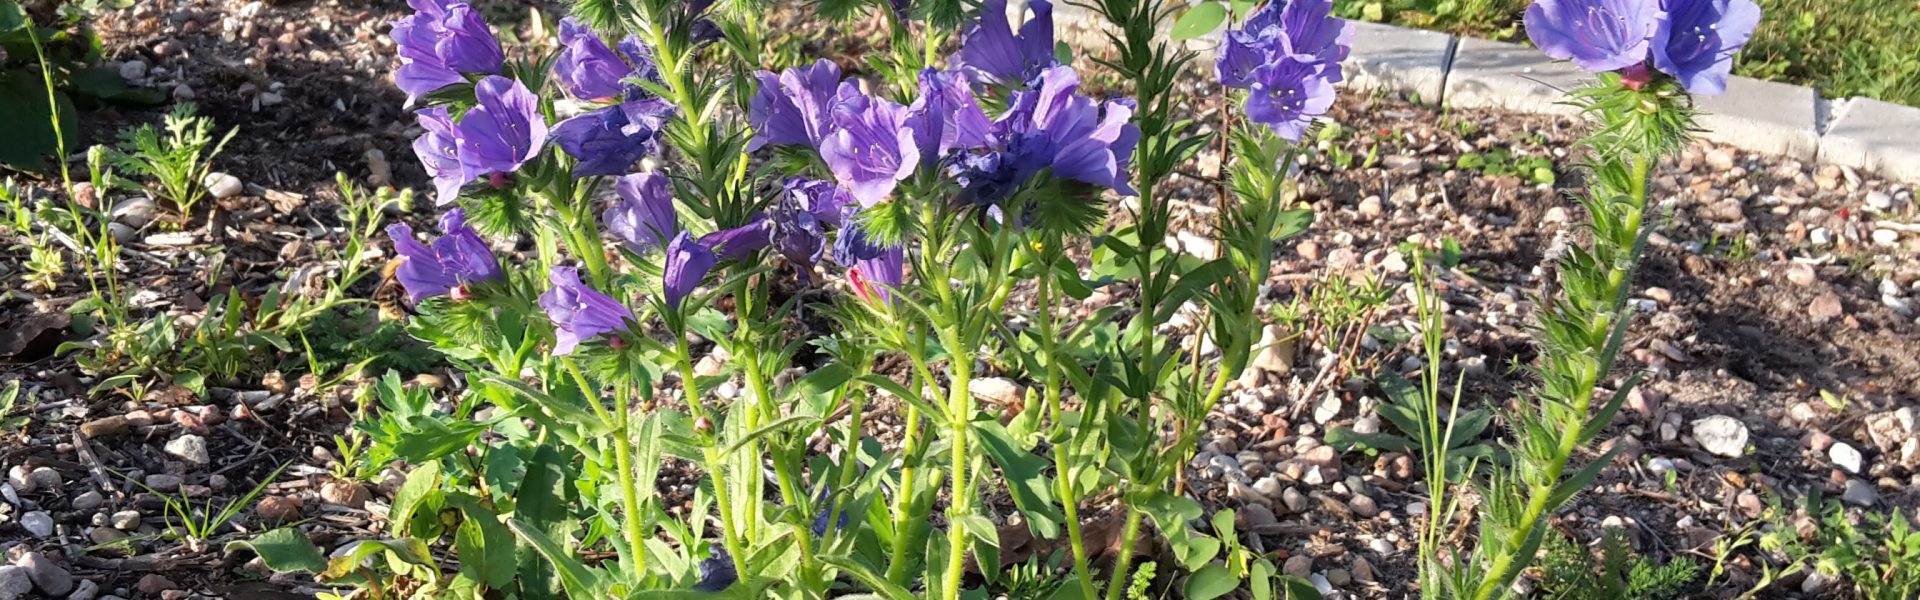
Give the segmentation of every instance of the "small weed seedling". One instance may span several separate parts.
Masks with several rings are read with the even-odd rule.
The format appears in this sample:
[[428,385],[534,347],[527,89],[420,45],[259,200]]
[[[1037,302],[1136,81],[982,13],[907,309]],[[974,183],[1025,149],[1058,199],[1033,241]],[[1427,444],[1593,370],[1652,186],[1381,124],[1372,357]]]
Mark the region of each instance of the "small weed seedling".
[[184,218],[191,215],[194,205],[208,193],[203,180],[211,171],[211,162],[237,133],[237,129],[231,129],[216,141],[213,119],[195,115],[196,107],[191,103],[184,103],[176,105],[164,120],[164,133],[149,124],[123,133],[114,162],[118,168],[150,178],[152,182],[148,189],[155,197],[173,202],[178,207]]

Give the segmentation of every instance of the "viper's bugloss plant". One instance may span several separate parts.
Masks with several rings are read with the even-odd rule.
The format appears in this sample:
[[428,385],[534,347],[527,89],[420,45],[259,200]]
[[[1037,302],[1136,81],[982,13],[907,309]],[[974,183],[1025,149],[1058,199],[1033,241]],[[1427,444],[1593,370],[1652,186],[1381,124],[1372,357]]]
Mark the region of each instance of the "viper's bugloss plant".
[[[491,595],[651,598],[699,592],[754,599],[859,595],[957,600],[1000,585],[1000,525],[983,499],[1009,496],[1032,536],[1069,541],[1067,595],[1085,600],[1126,594],[1137,540],[1157,529],[1175,545],[1190,588],[1215,591],[1228,578],[1271,591],[1277,576],[1216,527],[1230,554],[1189,528],[1201,509],[1182,492],[1181,475],[1209,413],[1254,352],[1275,245],[1311,223],[1288,181],[1304,135],[1329,108],[1350,32],[1324,2],[1275,3],[1248,18],[1230,64],[1244,111],[1216,134],[1178,113],[1174,82],[1196,57],[1155,36],[1172,9],[1151,0],[1105,0],[1091,7],[1115,26],[1115,59],[1073,62],[1055,46],[1051,4],[1036,0],[1012,23],[1002,3],[845,1],[821,6],[832,17],[874,14],[888,23],[891,47],[862,64],[765,65],[764,3],[661,0],[580,0],[558,28],[559,49],[505,47],[465,2],[424,0],[393,31],[403,59],[396,80],[418,108],[416,151],[448,209],[430,243],[402,224],[389,229],[413,311],[408,330],[456,363],[469,385],[449,415],[419,410],[378,418],[375,454],[414,466],[390,513],[400,565],[422,557],[410,548],[451,536],[461,574],[433,585]],[[1209,230],[1225,251],[1205,258],[1166,251],[1174,203],[1157,191],[1177,167],[1217,141],[1230,153],[1226,195]],[[1112,499],[1125,527],[1109,578],[1096,571],[1082,509]],[[992,375],[1031,381],[1017,417],[980,403],[975,383]],[[1071,320],[1054,308],[1104,287],[1135,289],[1134,301]],[[1184,306],[1203,306],[1191,344],[1170,343],[1159,331]],[[1125,83],[1113,96],[1090,95],[1080,82],[1094,68],[1116,72]],[[697,473],[697,484],[667,489],[654,483],[666,468]],[[355,554],[334,573],[376,585]],[[886,410],[900,425],[884,443],[872,425]],[[1033,305],[1009,303],[1018,288],[1035,290]]]

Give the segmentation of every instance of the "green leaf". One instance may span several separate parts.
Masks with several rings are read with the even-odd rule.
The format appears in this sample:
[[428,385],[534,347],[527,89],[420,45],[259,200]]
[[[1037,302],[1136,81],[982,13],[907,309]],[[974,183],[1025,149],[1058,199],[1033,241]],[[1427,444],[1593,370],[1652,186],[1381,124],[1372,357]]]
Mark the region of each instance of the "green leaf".
[[53,106],[58,108],[59,132],[66,132],[69,150],[76,146],[78,129],[73,105],[64,93],[52,93],[53,104],[49,104],[49,94],[42,77],[24,68],[0,72],[0,116],[0,141],[0,165],[19,170],[41,172],[49,167],[48,158],[59,152],[59,141],[53,123]]
[[1160,489],[1156,489],[1131,495],[1130,501],[1137,503],[1138,507],[1154,519],[1155,523],[1161,530],[1170,532],[1185,531],[1187,522],[1199,518],[1205,514],[1203,509],[1195,500],[1182,496],[1176,496]]
[[150,106],[162,104],[166,101],[168,95],[162,90],[150,88],[140,88],[129,86],[117,71],[103,67],[90,67],[74,71],[69,78],[69,87],[78,95],[101,102]]
[[393,503],[390,509],[388,521],[393,524],[396,532],[404,535],[410,533],[414,514],[430,499],[441,494],[438,462],[428,462],[417,467],[409,474],[406,480],[395,494]]
[[[319,574],[327,569],[327,557],[303,533],[293,528],[282,528],[267,532],[251,540],[240,540],[228,543],[224,551],[231,552],[243,548],[253,550],[270,570],[279,572],[302,571]],[[2,4],[12,0],[0,0]]]
[[999,547],[999,542],[997,529],[990,520],[983,516],[976,514],[969,514],[957,518],[956,522],[970,535],[995,548]]
[[477,497],[461,494],[452,497],[453,503],[459,506],[465,517],[456,533],[455,548],[460,561],[460,572],[492,588],[501,589],[511,584],[515,575],[515,538],[504,526],[496,513],[481,503]]
[[784,429],[795,427],[802,423],[817,422],[821,419],[817,417],[802,415],[791,415],[762,426],[732,441],[723,451],[722,455],[732,455],[739,449],[753,441]]
[[849,574],[871,589],[877,594],[889,600],[918,600],[910,591],[878,575],[874,571],[852,557],[835,555],[818,556],[819,561]]
[[1284,592],[1285,600],[1321,600],[1322,597],[1311,581],[1295,576],[1287,575],[1280,578]]
[[1548,501],[1548,507],[1556,508],[1564,504],[1576,494],[1585,489],[1598,475],[1619,451],[1621,447],[1617,446],[1597,457],[1591,462],[1556,486]]
[[1052,481],[1044,475],[1051,462],[1021,447],[1001,423],[991,420],[983,420],[972,423],[982,447],[995,464],[1001,468],[1016,506],[1027,519],[1033,532],[1042,539],[1052,539],[1058,536],[1065,519],[1056,506],[1052,493]]
[[598,577],[571,554],[563,550],[539,529],[517,519],[509,519],[506,524],[510,530],[530,545],[553,565],[569,595],[574,598],[587,598],[600,597],[603,592],[600,588]]
[[1217,563],[1209,563],[1189,575],[1183,589],[1185,597],[1191,600],[1211,600],[1225,595],[1238,587],[1239,581],[1224,566]]
[[1216,30],[1225,20],[1227,13],[1226,7],[1220,2],[1206,2],[1189,8],[1176,21],[1169,36],[1175,40],[1187,40],[1200,37]]
[[1415,448],[1414,443],[1403,437],[1385,433],[1360,433],[1346,427],[1333,427],[1327,433],[1325,442],[1339,451],[1368,450],[1392,452],[1412,452]]

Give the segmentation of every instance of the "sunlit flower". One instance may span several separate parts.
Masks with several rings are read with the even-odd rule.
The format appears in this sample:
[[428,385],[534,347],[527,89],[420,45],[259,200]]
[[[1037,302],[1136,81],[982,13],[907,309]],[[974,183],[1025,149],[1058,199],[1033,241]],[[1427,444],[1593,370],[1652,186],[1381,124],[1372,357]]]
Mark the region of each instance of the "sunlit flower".
[[1320,76],[1318,67],[1283,58],[1281,62],[1261,67],[1252,73],[1250,92],[1245,104],[1247,118],[1270,127],[1282,138],[1292,141],[1299,141],[1311,125],[1314,118],[1326,113],[1335,100],[1335,91],[1331,82]]
[[832,126],[829,114],[841,82],[840,67],[822,58],[812,65],[787,69],[777,75],[766,70],[754,73],[759,83],[757,93],[750,99],[749,122],[755,133],[747,149],[754,150],[766,145],[802,145],[817,147]]
[[1046,169],[1052,169],[1053,176],[1111,189],[1124,195],[1135,194],[1128,181],[1131,156],[1140,136],[1139,128],[1129,122],[1134,109],[1131,100],[1110,100],[1103,103],[1075,94],[1079,84],[1078,75],[1068,66],[1055,66],[1044,71],[1038,79],[1038,89],[1016,92],[1011,101],[1012,107],[995,124],[993,136],[997,145],[985,152],[957,157],[950,168],[963,188],[963,196],[979,204],[994,204],[1011,196],[1033,176]]
[[416,12],[393,23],[391,35],[396,43],[402,64],[395,76],[396,85],[407,93],[409,106],[420,97],[445,87],[466,82],[464,74],[498,74],[505,59],[498,42],[474,8],[465,2],[449,0],[408,0]]
[[444,212],[440,221],[441,236],[425,245],[415,239],[411,227],[404,223],[395,223],[386,229],[402,262],[393,275],[407,292],[411,302],[417,303],[431,297],[450,294],[471,284],[502,279],[503,271],[487,244],[476,231],[466,225],[463,209],[455,208]]
[[860,261],[848,269],[848,277],[856,294],[866,301],[889,304],[904,279],[904,247],[894,246],[886,249],[870,259]]
[[560,23],[558,37],[564,48],[556,58],[551,70],[563,88],[576,98],[587,100],[637,99],[648,95],[624,80],[635,77],[651,79],[656,78],[656,68],[647,49],[637,36],[630,35],[621,42],[617,54],[591,28],[569,16]]
[[513,172],[538,155],[546,140],[548,128],[540,111],[538,98],[519,81],[499,76],[489,76],[475,85],[477,105],[462,116],[459,122],[458,151],[459,158],[468,171],[477,176]]
[[1644,62],[1648,57],[1660,11],[1654,0],[1538,0],[1527,7],[1524,17],[1525,28],[1531,41],[1549,57],[1571,61],[1582,69],[1593,72],[1614,71]]
[[668,307],[677,309],[686,296],[691,294],[717,262],[716,255],[710,247],[696,240],[688,232],[682,232],[666,247],[666,259],[663,278],[663,290]]
[[474,180],[477,176],[460,160],[458,127],[445,107],[436,106],[416,112],[416,120],[427,132],[414,140],[412,147],[428,173],[432,178],[436,188],[436,204],[443,205],[453,202],[464,185]]
[[629,322],[635,319],[632,312],[616,300],[582,283],[576,268],[555,266],[550,273],[551,288],[540,296],[538,302],[555,327],[556,343],[553,353],[557,355],[568,355],[581,343],[602,335],[627,330]]
[[1664,0],[1659,25],[1651,42],[1654,67],[1672,76],[1689,92],[1700,95],[1716,95],[1724,92],[1735,53],[1750,39],[1761,17],[1761,7],[1751,0]]
[[940,71],[929,68],[918,73],[920,95],[908,109],[908,125],[914,132],[914,139],[923,164],[930,164],[958,149],[968,149],[986,145],[990,133],[991,121],[977,103],[967,82],[959,71]]
[[1059,64],[1055,51],[1051,3],[1046,0],[1033,0],[1026,5],[1032,10],[1033,16],[1023,24],[1017,37],[1007,20],[1006,0],[985,0],[981,5],[978,19],[969,25],[963,34],[961,50],[955,61],[959,67],[972,73],[978,81],[1010,86],[1016,86],[1032,80],[1045,70]]
[[602,218],[608,231],[622,240],[636,253],[643,253],[662,248],[678,233],[678,222],[668,178],[658,173],[649,172],[622,176],[615,181],[615,190],[620,199],[604,212]]
[[832,107],[830,116],[834,129],[819,143],[819,152],[840,185],[845,186],[864,207],[878,204],[890,195],[898,182],[911,175],[920,163],[920,151],[914,139],[916,133],[907,126],[907,108],[893,102],[861,94],[849,85],[842,88]]
[[553,130],[553,136],[559,146],[578,161],[572,172],[577,176],[616,175],[628,172],[633,164],[646,156],[659,152],[661,135],[674,112],[673,105],[659,98],[645,98],[598,109],[573,117],[556,125]]

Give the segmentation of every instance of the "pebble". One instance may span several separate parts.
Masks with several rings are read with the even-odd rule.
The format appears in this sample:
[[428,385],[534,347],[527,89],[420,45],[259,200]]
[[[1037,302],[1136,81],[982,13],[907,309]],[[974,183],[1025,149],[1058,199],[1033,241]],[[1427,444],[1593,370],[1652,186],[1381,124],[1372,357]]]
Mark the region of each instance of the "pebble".
[[1286,507],[1290,513],[1301,513],[1307,508],[1308,498],[1295,487],[1288,487],[1282,492],[1281,497],[1282,502]]
[[88,511],[97,508],[103,504],[105,500],[103,495],[99,491],[89,490],[77,496],[73,500],[71,504],[72,509],[78,511]]
[[1335,588],[1326,576],[1318,573],[1313,573],[1307,578],[1314,587],[1316,591],[1323,596],[1333,594]]
[[17,493],[30,493],[34,491],[38,484],[32,477],[32,468],[24,463],[10,468],[7,474],[7,483],[11,485]]
[[1325,575],[1329,583],[1336,587],[1342,587],[1350,584],[1353,580],[1351,573],[1345,569],[1335,568],[1327,571]]
[[1348,503],[1348,508],[1352,510],[1354,514],[1362,518],[1372,518],[1380,513],[1380,509],[1375,501],[1369,496],[1363,494],[1361,495],[1355,495]]
[[212,196],[217,199],[223,199],[239,195],[243,190],[243,184],[238,178],[232,175],[220,172],[211,172],[204,177],[202,182]]
[[146,78],[148,70],[148,66],[144,61],[135,59],[127,61],[121,64],[118,70],[121,77],[129,83],[137,82]]
[[146,486],[158,491],[166,493],[170,493],[179,489],[184,483],[184,479],[177,475],[166,474],[165,473],[148,475],[144,481]]
[[1357,555],[1354,555],[1350,570],[1354,580],[1363,583],[1373,583],[1376,579],[1374,568],[1365,557]]
[[100,589],[99,585],[92,580],[81,580],[72,592],[67,596],[67,600],[94,600],[99,597]]
[[166,591],[177,589],[179,585],[162,575],[155,573],[142,576],[135,585],[135,589],[145,596],[157,596]]
[[188,102],[195,99],[195,93],[193,89],[185,83],[180,83],[172,91],[172,97],[179,102]]
[[207,465],[210,461],[210,457],[205,438],[192,434],[185,434],[166,443],[164,449],[167,453],[194,465],[201,466]]
[[1372,220],[1381,216],[1384,212],[1383,201],[1378,195],[1373,195],[1365,198],[1358,204],[1357,211],[1360,217],[1368,220]]
[[1846,482],[1842,495],[1842,500],[1850,504],[1869,508],[1878,502],[1878,493],[1872,485],[1859,479],[1850,479]]
[[1786,269],[1786,277],[1788,281],[1795,284],[1804,286],[1809,285],[1817,281],[1817,272],[1812,265],[1794,263]]
[[1828,455],[1835,465],[1851,473],[1857,474],[1861,472],[1863,465],[1863,456],[1859,450],[1844,442],[1835,441],[1828,450]]
[[1899,232],[1891,229],[1875,229],[1871,234],[1872,241],[1877,245],[1889,247],[1893,247],[1898,246],[1900,238]]
[[19,567],[11,565],[0,565],[0,600],[16,600],[24,597],[33,590],[34,585],[27,571]]
[[1295,344],[1280,326],[1269,324],[1263,330],[1262,337],[1258,345],[1260,352],[1253,358],[1252,365],[1256,368],[1270,373],[1285,374],[1290,372],[1295,353]]
[[128,510],[114,513],[110,518],[109,522],[112,527],[124,531],[130,531],[137,530],[141,524],[142,517],[139,511],[135,510]]
[[1312,559],[1308,556],[1296,554],[1288,558],[1283,565],[1283,572],[1288,575],[1292,576],[1305,578],[1311,574],[1312,566]]
[[20,526],[35,537],[40,538],[47,538],[53,535],[55,528],[55,523],[51,516],[45,511],[34,511],[23,514],[19,519]]
[[1730,150],[1723,148],[1716,148],[1705,155],[1705,163],[1715,171],[1728,171],[1734,168],[1735,164],[1735,160],[1734,153]]
[[1876,211],[1890,211],[1893,207],[1893,200],[1892,196],[1882,191],[1875,190],[1866,194],[1864,199],[1867,207]]
[[1692,424],[1692,436],[1704,449],[1713,454],[1730,458],[1737,458],[1744,455],[1749,437],[1747,426],[1734,418],[1722,415],[1715,415],[1696,420]]
[[1392,555],[1397,551],[1397,547],[1390,541],[1383,538],[1375,538],[1368,543],[1369,549],[1375,553],[1383,557]]
[[1253,490],[1268,498],[1278,499],[1282,497],[1284,493],[1283,487],[1280,481],[1276,478],[1272,476],[1266,476],[1260,478],[1253,483]]
[[47,558],[41,552],[30,551],[22,554],[14,560],[14,565],[25,571],[29,579],[41,593],[51,596],[65,595],[74,589],[74,580],[70,573]]
[[130,429],[131,425],[127,417],[119,414],[82,423],[80,429],[81,433],[87,437],[93,439],[116,436],[124,433]]
[[1825,591],[1831,584],[1832,579],[1815,571],[1810,571],[1807,576],[1802,582],[1800,587],[1802,594],[1813,595],[1818,595]]
[[1324,424],[1336,417],[1343,407],[1343,400],[1336,394],[1329,391],[1315,407],[1313,417],[1316,423]]
[[1665,475],[1665,473],[1678,471],[1677,466],[1671,459],[1663,457],[1654,457],[1648,460],[1647,469],[1653,474],[1657,476]]

